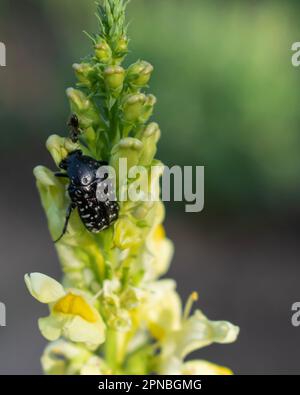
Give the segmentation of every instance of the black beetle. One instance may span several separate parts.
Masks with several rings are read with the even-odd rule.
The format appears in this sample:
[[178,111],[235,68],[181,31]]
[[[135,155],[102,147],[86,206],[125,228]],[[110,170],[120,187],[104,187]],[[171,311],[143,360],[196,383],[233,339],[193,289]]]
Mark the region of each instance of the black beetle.
[[[100,167],[109,165],[103,161],[98,161],[88,156],[84,155],[80,149],[70,152],[66,158],[62,160],[59,167],[66,172],[61,172],[54,174],[58,177],[68,178],[70,182],[68,187],[68,191],[71,201],[67,210],[65,222],[62,233],[55,243],[59,241],[66,233],[68,224],[72,211],[77,208],[80,217],[84,225],[90,232],[97,233],[111,225],[118,217],[119,211],[119,206],[115,199],[113,192],[113,186],[112,182],[108,177],[107,171],[103,171],[99,179],[98,172]],[[75,128],[74,132],[78,129],[78,125],[76,126],[77,119],[76,115],[72,115],[69,125]],[[75,140],[78,136],[77,132],[73,139]]]

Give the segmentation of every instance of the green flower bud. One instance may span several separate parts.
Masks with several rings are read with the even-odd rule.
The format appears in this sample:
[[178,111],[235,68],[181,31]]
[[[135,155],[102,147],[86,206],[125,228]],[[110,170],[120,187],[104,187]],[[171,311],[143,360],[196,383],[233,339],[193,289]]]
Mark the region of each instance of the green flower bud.
[[75,74],[79,82],[88,87],[91,87],[91,83],[93,78],[94,69],[90,64],[86,63],[79,63],[81,64],[76,63],[72,66],[75,72]]
[[147,96],[144,94],[140,93],[138,94],[128,95],[125,99],[123,105],[123,112],[125,121],[130,122],[128,123],[133,123],[139,120],[140,116],[143,114],[144,106],[147,100]]
[[79,145],[76,143],[74,143],[69,139],[64,138],[57,135],[52,135],[47,139],[46,143],[46,147],[47,149],[50,153],[57,166],[59,166],[60,162],[68,155],[68,153],[73,151],[79,148]]
[[128,40],[126,36],[124,36],[119,39],[115,48],[115,51],[120,54],[125,54],[128,50]]
[[108,89],[119,93],[122,89],[125,76],[125,70],[120,66],[108,66],[104,71],[104,78],[106,85]]
[[64,186],[55,176],[53,172],[43,166],[37,166],[34,170],[34,175],[36,179],[37,188],[38,188],[43,207],[46,213],[47,218],[50,232],[53,238],[57,236],[61,231],[62,227],[64,223],[63,215],[65,211],[64,202],[65,204],[65,190]]
[[144,129],[143,130],[139,137],[140,139],[143,143],[143,150],[140,159],[140,164],[145,166],[150,165],[156,153],[157,149],[157,143],[160,137],[161,134],[158,123],[152,122]]
[[104,123],[100,116],[100,115],[93,103],[89,100],[83,92],[77,89],[72,88],[68,88],[66,92],[71,104],[71,110],[78,115],[81,127],[85,129],[91,126],[98,127],[104,127]]
[[126,36],[124,36],[120,38],[116,44],[114,50],[115,55],[114,62],[118,64],[121,63],[125,56],[128,52],[128,40]]
[[[140,156],[142,151],[143,145],[140,140],[130,137],[128,137],[123,139],[117,144],[112,148],[111,155],[110,165],[114,167],[116,174],[116,188],[119,193],[119,197],[126,193],[127,193],[127,173],[132,166],[138,165]],[[127,169],[123,168],[127,165]],[[127,161],[125,166],[124,161]]]
[[128,137],[123,139],[116,145],[112,148],[111,155],[111,164],[115,169],[118,175],[119,165],[119,159],[127,159],[128,170],[133,166],[137,165],[139,163],[139,159],[143,148],[142,142],[137,139],[130,137]]
[[106,64],[110,62],[112,58],[112,53],[111,49],[107,43],[106,41],[101,41],[95,45],[95,54],[97,59],[102,63]]
[[153,66],[149,63],[145,61],[138,61],[132,65],[128,68],[127,75],[129,83],[136,87],[142,87],[148,84],[150,78],[153,71]]
[[156,104],[157,100],[155,96],[151,94],[149,95],[147,95],[145,104],[143,109],[143,113],[141,117],[140,116],[140,121],[145,123],[151,116],[153,112],[154,106]]

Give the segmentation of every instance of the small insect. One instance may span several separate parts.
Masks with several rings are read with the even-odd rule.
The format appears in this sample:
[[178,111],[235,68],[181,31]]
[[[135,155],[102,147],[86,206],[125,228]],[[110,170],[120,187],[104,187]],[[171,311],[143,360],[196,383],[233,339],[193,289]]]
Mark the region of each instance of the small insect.
[[79,122],[78,118],[76,114],[72,114],[69,120],[67,125],[69,126],[70,130],[70,137],[72,141],[72,142],[76,143],[78,140],[78,138],[81,133],[80,127],[79,126]]
[[77,208],[80,218],[85,226],[90,232],[97,233],[107,228],[118,218],[119,210],[119,205],[114,199],[112,180],[109,179],[107,172],[104,168],[100,175],[99,169],[103,166],[107,166],[108,162],[98,161],[89,156],[84,155],[80,149],[70,152],[66,158],[62,160],[59,167],[66,172],[59,172],[55,174],[58,177],[68,178],[70,182],[68,188],[68,193],[71,201],[66,213],[65,223],[61,235],[54,243],[58,242],[66,233],[70,217],[73,210]]

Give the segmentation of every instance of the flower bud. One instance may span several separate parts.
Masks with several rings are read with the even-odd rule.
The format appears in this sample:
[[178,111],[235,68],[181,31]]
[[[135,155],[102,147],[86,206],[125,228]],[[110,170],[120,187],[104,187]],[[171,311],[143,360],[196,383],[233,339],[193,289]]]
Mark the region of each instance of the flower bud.
[[72,111],[78,115],[81,127],[85,129],[91,127],[89,126],[94,126],[98,127],[104,124],[101,118],[99,113],[94,105],[86,96],[82,91],[72,88],[68,88],[66,92],[71,104]]
[[112,57],[112,53],[111,49],[107,43],[106,41],[101,41],[95,45],[95,54],[98,60],[102,63],[106,64],[110,62]]
[[139,118],[143,113],[144,106],[147,100],[147,98],[145,94],[139,93],[140,94],[128,95],[125,99],[123,105],[123,110],[124,118],[127,122],[132,123],[133,123],[139,120]]
[[111,164],[115,169],[118,175],[119,171],[119,159],[127,159],[127,171],[133,166],[138,165],[140,156],[142,151],[143,145],[140,140],[130,137],[128,137],[123,139],[116,145],[112,148],[111,155]]
[[50,233],[52,234],[53,238],[60,234],[62,228],[64,224],[64,219],[63,214],[65,211],[65,188],[63,184],[58,181],[53,172],[46,168],[42,166],[37,166],[34,170],[34,175],[36,179],[37,187],[39,191],[42,204],[47,216]]
[[88,87],[92,86],[91,85],[91,81],[93,76],[94,69],[90,64],[86,63],[79,63],[81,64],[76,63],[72,66],[75,72],[75,74],[79,82],[84,85]]
[[129,83],[137,87],[142,87],[148,84],[150,78],[153,71],[153,66],[149,63],[145,61],[138,61],[129,67],[128,72],[127,70],[127,75]]
[[[116,176],[116,185],[121,188],[121,190],[119,190],[119,194],[125,193],[127,191],[122,192],[122,187],[126,189],[128,172],[132,166],[138,165],[143,145],[140,140],[130,137],[128,137],[123,139],[117,144],[112,148],[111,155],[110,165],[115,168]],[[127,165],[127,169],[125,168]]]
[[142,153],[140,159],[140,165],[146,165],[144,166],[150,165],[156,153],[157,149],[157,143],[160,137],[161,133],[158,124],[154,122],[152,122],[143,130],[139,137],[143,144],[143,148]]
[[151,94],[149,95],[147,95],[144,107],[142,116],[140,117],[140,121],[143,122],[147,122],[147,121],[151,116],[153,112],[154,106],[156,104],[157,100],[155,96]]
[[116,93],[118,93],[122,90],[125,75],[125,71],[122,67],[118,66],[108,66],[104,71],[104,78],[107,88],[112,91]]
[[128,52],[128,40],[126,36],[122,36],[117,42],[115,46],[114,51],[115,55],[114,60],[115,63],[120,64]]
[[74,151],[74,150],[79,148],[78,144],[73,142],[69,139],[64,138],[57,135],[52,135],[47,139],[46,143],[46,147],[47,149],[50,153],[57,166],[59,166],[60,162],[67,156],[69,152]]
[[122,36],[118,41],[115,48],[116,53],[123,54],[125,54],[128,50],[128,40],[126,36]]

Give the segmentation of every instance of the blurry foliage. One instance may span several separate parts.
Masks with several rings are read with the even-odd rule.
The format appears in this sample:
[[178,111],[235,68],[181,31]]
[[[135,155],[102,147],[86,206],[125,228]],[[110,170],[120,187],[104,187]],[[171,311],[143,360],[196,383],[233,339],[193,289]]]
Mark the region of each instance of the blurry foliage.
[[[299,3],[295,1],[260,1],[150,0],[132,0],[128,14],[134,22],[129,27],[134,46],[133,51],[152,61],[156,69],[153,76],[153,92],[160,100],[155,116],[164,131],[160,146],[160,155],[166,164],[206,165],[206,201],[208,206],[221,209],[244,208],[250,211],[268,207],[276,209],[294,205],[300,195],[299,181],[300,165],[300,113],[298,107],[300,100],[300,70],[291,66],[291,44],[300,39],[297,16],[300,12]],[[64,128],[68,112],[67,100],[62,101],[61,91],[73,82],[70,78],[69,63],[86,53],[90,44],[88,38],[83,48],[82,31],[88,25],[92,31],[95,23],[91,11],[94,7],[93,0],[27,0],[14,6],[10,0],[1,1],[0,31],[11,45],[16,42],[16,51],[27,39],[27,50],[14,66],[8,65],[8,77],[2,86],[0,100],[5,123],[11,130],[10,137],[35,133],[59,132]],[[14,80],[23,59],[26,75]]]

